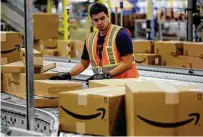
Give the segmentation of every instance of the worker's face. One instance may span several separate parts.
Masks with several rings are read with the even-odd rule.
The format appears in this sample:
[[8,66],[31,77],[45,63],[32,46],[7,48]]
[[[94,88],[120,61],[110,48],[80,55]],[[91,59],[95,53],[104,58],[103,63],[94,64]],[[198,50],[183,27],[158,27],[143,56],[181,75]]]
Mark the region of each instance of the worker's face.
[[107,15],[103,12],[101,12],[97,14],[93,14],[92,17],[92,21],[94,25],[99,31],[103,31],[107,30],[109,23],[109,19]]

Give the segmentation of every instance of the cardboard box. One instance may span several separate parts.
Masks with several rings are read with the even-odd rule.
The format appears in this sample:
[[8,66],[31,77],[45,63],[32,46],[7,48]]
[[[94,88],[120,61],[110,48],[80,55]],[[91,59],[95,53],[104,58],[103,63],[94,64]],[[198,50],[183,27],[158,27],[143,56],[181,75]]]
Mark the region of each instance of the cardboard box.
[[17,61],[20,61],[20,50],[19,52],[22,43],[21,34],[17,32],[1,32],[3,31],[0,32],[1,36],[1,48],[0,46],[1,53],[1,57],[0,64],[2,65],[10,63]]
[[[24,73],[26,72],[26,68],[25,64],[21,61],[17,61],[17,62],[10,63],[5,65],[1,65],[1,72],[4,73]],[[43,66],[41,67],[35,67],[34,69],[34,73],[42,73],[47,71],[51,69],[56,67],[56,63],[49,61],[43,61]]]
[[154,46],[153,41],[143,40],[133,40],[133,47],[134,53],[154,53]]
[[57,49],[43,49],[42,53],[43,53],[44,56],[58,56],[59,54],[59,50]]
[[81,58],[81,56],[83,52],[84,45],[84,41],[79,40],[75,40],[70,43],[72,43],[71,48],[71,57],[74,58]]
[[35,96],[34,100],[35,98],[34,104],[35,102],[35,107],[41,108],[48,107],[57,107],[58,105],[58,98],[51,98],[43,97]]
[[78,133],[93,135],[104,135],[108,136],[113,135],[125,135],[125,118],[124,97],[124,93],[125,87],[109,86],[107,87],[93,88],[67,92],[60,93],[59,100],[59,118],[61,129],[61,131],[73,132]]
[[59,81],[61,80],[35,80],[35,95],[41,96],[44,97],[58,97],[60,92],[69,91],[78,90],[83,88],[83,86],[81,82],[76,82],[65,80]]
[[59,56],[66,57],[67,57],[71,56],[71,52],[70,54],[71,49],[71,45],[70,41],[66,40],[58,40],[57,43],[58,44]]
[[[3,90],[4,92],[21,98],[25,98],[26,92],[26,74],[24,73],[3,73]],[[38,74],[34,74],[33,77],[34,80],[43,79],[47,79],[51,77],[52,76],[54,76],[58,74],[55,72],[51,72],[49,71],[44,73]]]
[[103,87],[106,86],[126,86],[124,85],[128,82],[141,81],[143,81],[143,79],[137,78],[126,78],[124,79],[111,79],[97,80],[90,80],[89,83],[89,88]]
[[[198,121],[198,125],[195,125],[195,116],[202,115],[203,113],[202,105],[203,101],[200,97],[203,93],[203,89],[192,89],[174,86],[169,83],[165,82],[146,81],[142,82],[139,81],[135,82],[126,84],[126,103],[127,135],[130,136],[163,136],[186,135],[203,135],[203,124],[202,126],[203,121],[202,119]],[[199,113],[194,115],[188,116],[192,113]],[[191,101],[187,101],[189,97]]]
[[[202,120],[203,111],[202,107],[203,101],[203,88],[200,89],[196,88],[197,89],[191,88],[193,89],[183,90],[179,95],[179,102],[178,109],[177,113],[178,113],[177,117],[177,121],[180,122],[185,122],[185,125],[181,126],[179,126],[176,130],[177,134],[175,135],[180,136],[203,136],[203,118]],[[188,100],[189,98],[189,102]]]
[[[34,49],[33,50],[33,65],[39,67],[43,66],[43,57],[42,53]],[[26,56],[25,52],[25,48],[21,48],[20,50],[20,54],[21,60],[25,65],[26,63],[26,61],[25,56]]]
[[182,43],[178,41],[155,41],[154,44],[155,49],[155,53],[161,55],[172,55],[176,56],[179,55],[183,55],[183,43]]
[[136,64],[145,65],[160,65],[161,63],[161,56],[159,55],[154,54],[142,53],[135,53],[134,56],[135,56],[135,60]]
[[203,69],[203,59],[198,57],[182,56],[173,56],[167,55],[163,55],[161,56],[162,62],[161,64],[164,66],[173,67],[187,68],[196,69]]
[[183,47],[184,51],[184,55],[186,56],[190,56],[199,57],[203,58],[203,42],[185,42],[183,43],[184,49]]
[[58,37],[58,26],[59,22],[58,21],[59,19],[57,14],[47,13],[37,13],[33,14],[33,29],[34,39],[46,40],[49,39],[57,39]]
[[57,41],[59,40],[55,39],[50,39],[46,40],[41,40],[40,43],[41,43],[43,47],[47,48],[51,48],[52,49],[57,48]]

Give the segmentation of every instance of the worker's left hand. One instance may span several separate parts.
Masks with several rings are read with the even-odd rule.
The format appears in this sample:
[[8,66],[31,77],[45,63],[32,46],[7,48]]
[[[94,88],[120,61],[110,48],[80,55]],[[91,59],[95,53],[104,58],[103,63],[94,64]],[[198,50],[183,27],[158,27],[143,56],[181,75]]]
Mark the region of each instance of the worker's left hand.
[[88,86],[89,84],[89,80],[99,80],[106,79],[110,79],[111,77],[110,73],[105,73],[103,74],[95,74],[90,77],[87,79],[86,80]]

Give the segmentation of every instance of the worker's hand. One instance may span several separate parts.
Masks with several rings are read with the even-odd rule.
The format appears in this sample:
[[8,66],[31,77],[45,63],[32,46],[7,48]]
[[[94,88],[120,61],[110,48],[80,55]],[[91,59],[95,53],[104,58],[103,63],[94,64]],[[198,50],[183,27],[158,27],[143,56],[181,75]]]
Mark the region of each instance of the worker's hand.
[[71,75],[68,71],[68,73],[62,73],[56,76],[50,77],[49,80],[71,80]]
[[98,80],[107,79],[111,79],[111,74],[109,73],[105,73],[103,74],[95,74],[90,77],[87,79],[86,80],[88,86],[89,84],[89,80]]

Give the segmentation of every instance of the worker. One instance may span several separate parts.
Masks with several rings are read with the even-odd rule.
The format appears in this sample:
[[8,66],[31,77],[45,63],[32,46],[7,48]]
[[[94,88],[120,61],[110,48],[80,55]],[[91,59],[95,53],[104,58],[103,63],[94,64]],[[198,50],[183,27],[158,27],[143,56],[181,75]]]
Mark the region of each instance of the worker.
[[90,14],[93,24],[97,29],[99,31],[92,32],[87,38],[85,42],[83,51],[80,62],[69,72],[55,76],[54,76],[49,79],[56,80],[70,80],[74,76],[79,74],[85,70],[91,64],[94,75],[87,80],[100,79],[123,78],[138,78],[139,76],[134,60],[132,40],[128,32],[122,27],[111,24],[109,19],[107,7],[104,4],[96,3],[91,6],[90,10]]

